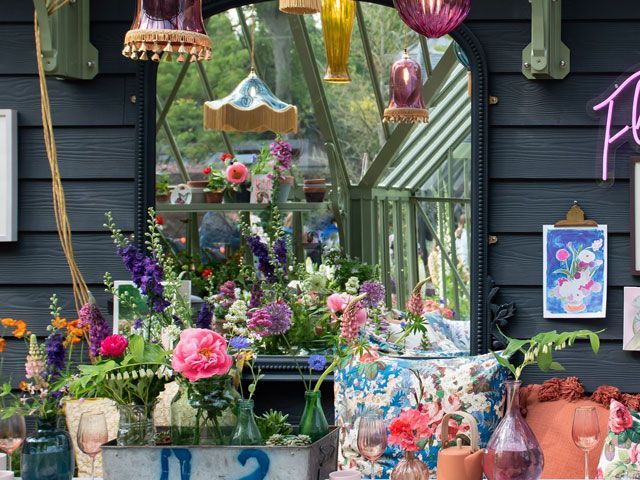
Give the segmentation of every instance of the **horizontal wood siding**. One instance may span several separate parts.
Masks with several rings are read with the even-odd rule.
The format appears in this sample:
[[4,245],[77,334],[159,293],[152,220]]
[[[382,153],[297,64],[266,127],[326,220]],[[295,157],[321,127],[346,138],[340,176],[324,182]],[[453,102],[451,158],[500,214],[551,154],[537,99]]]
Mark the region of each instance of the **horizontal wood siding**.
[[[617,150],[615,166],[615,184],[604,187],[597,182],[599,152],[603,138],[601,120],[589,112],[588,104],[608,90],[625,73],[640,63],[640,44],[631,40],[640,34],[640,12],[635,1],[602,2],[593,0],[563,2],[563,39],[572,51],[571,73],[564,81],[528,81],[520,72],[522,50],[530,40],[530,5],[526,2],[506,2],[499,0],[474,2],[468,24],[481,41],[487,54],[490,73],[490,92],[500,100],[490,111],[489,161],[490,165],[489,230],[499,241],[489,249],[489,272],[501,289],[498,302],[516,302],[518,312],[506,331],[514,337],[527,337],[544,330],[603,329],[601,353],[597,356],[591,354],[587,343],[561,353],[558,358],[567,370],[564,375],[578,376],[590,391],[602,384],[614,385],[626,391],[640,391],[640,379],[636,374],[640,353],[622,352],[623,310],[623,286],[640,285],[640,280],[630,274],[630,225],[629,158],[638,153],[629,145]],[[542,225],[553,223],[563,217],[574,200],[578,200],[588,216],[609,227],[609,284],[607,317],[603,319],[579,320],[545,320],[542,315]],[[526,375],[527,381],[541,381],[549,377],[533,368]],[[629,118],[619,116],[616,123],[629,122]]]
[[[106,315],[108,298],[102,283],[104,271],[111,271],[116,279],[128,279],[104,226],[104,211],[112,210],[121,228],[128,233],[133,229],[135,212],[134,164],[136,107],[132,97],[137,93],[136,64],[120,55],[123,36],[131,22],[134,2],[127,0],[93,0],[92,5],[91,39],[100,53],[99,74],[93,81],[66,81],[49,78],[48,82],[61,172],[71,226],[76,259],[99,305]],[[57,293],[66,318],[76,318],[68,268],[60,246],[53,214],[50,172],[43,141],[39,86],[36,70],[33,30],[33,2],[18,0],[0,0],[0,34],[4,47],[0,52],[0,108],[18,109],[19,139],[18,161],[19,169],[19,241],[15,243],[0,243],[0,316],[24,319],[35,334],[44,337],[49,319],[48,308],[50,295]],[[23,342],[11,340],[7,344],[4,374],[11,374],[16,382],[22,378],[25,348]]]

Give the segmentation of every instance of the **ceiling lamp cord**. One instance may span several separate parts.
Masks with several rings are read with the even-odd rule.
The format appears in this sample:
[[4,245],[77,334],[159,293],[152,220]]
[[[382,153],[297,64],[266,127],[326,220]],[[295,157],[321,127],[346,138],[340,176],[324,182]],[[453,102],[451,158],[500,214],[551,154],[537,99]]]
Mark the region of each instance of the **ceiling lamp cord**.
[[[41,105],[44,140],[52,178],[53,206],[57,229],[63,251],[70,269],[76,311],[79,312],[82,306],[90,302],[91,295],[74,257],[70,223],[67,215],[65,197],[60,175],[57,157],[57,152],[53,129],[48,91],[41,53],[41,42],[37,19],[37,14],[34,14],[34,23],[37,63],[41,97]],[[54,0],[50,6],[49,12],[53,6],[53,12],[65,5],[70,0]]]

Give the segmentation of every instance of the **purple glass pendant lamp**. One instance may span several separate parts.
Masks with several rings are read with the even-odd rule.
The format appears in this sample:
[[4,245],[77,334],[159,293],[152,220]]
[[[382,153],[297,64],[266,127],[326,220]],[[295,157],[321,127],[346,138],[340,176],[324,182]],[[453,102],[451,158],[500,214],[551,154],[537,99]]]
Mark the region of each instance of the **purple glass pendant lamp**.
[[173,54],[178,54],[177,61],[182,62],[188,59],[192,62],[211,59],[211,41],[206,32],[203,19],[201,0],[137,0],[136,14],[131,27],[125,37],[123,55],[134,60],[151,60],[158,61],[162,58],[170,62]]
[[428,112],[424,105],[422,97],[422,89],[423,85],[421,68],[419,64],[410,58],[406,49],[402,59],[394,63],[391,68],[390,87],[390,99],[389,106],[385,109],[383,119],[387,122],[394,122],[415,123],[428,121]]
[[422,35],[428,38],[439,38],[449,33],[461,24],[467,16],[470,10],[470,4],[471,0],[394,0],[394,4],[403,22],[413,30]]

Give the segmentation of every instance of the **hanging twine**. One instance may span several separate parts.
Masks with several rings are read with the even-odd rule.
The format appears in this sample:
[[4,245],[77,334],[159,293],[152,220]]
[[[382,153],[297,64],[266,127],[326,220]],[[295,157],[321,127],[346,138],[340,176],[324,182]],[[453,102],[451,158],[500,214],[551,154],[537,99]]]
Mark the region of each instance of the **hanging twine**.
[[[58,165],[56,144],[53,129],[50,107],[50,102],[41,52],[41,41],[37,18],[37,14],[34,14],[34,27],[38,73],[41,95],[41,106],[44,140],[52,178],[53,206],[57,229],[63,251],[70,269],[76,311],[80,311],[81,307],[90,302],[90,292],[76,262],[74,256],[71,234],[71,229],[66,210],[66,202]],[[49,12],[55,11],[68,3],[70,0],[53,0],[48,8]]]

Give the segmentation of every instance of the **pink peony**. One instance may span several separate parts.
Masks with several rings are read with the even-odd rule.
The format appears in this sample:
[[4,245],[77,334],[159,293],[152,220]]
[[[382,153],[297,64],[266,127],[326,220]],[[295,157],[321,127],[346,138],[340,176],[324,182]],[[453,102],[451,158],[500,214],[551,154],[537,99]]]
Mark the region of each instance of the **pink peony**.
[[248,170],[246,166],[242,163],[236,162],[227,167],[226,172],[226,176],[228,181],[233,184],[238,185],[242,184],[247,180],[248,174]]
[[334,293],[328,297],[327,302],[327,306],[332,313],[338,313],[343,311],[346,307],[349,302],[350,297],[347,295],[338,293]]
[[618,435],[629,428],[633,425],[633,419],[628,408],[621,403],[613,399],[611,402],[609,418],[609,430]]
[[229,371],[233,363],[232,357],[227,354],[227,342],[222,336],[208,329],[191,328],[183,331],[173,353],[172,367],[175,371],[180,373],[191,382],[217,375],[224,375]]
[[556,256],[557,260],[561,261],[565,261],[567,260],[569,256],[569,252],[565,249],[561,249],[556,252]]
[[101,356],[116,357],[120,357],[125,351],[128,346],[128,342],[127,338],[122,335],[116,334],[107,337],[101,342],[100,349]]

